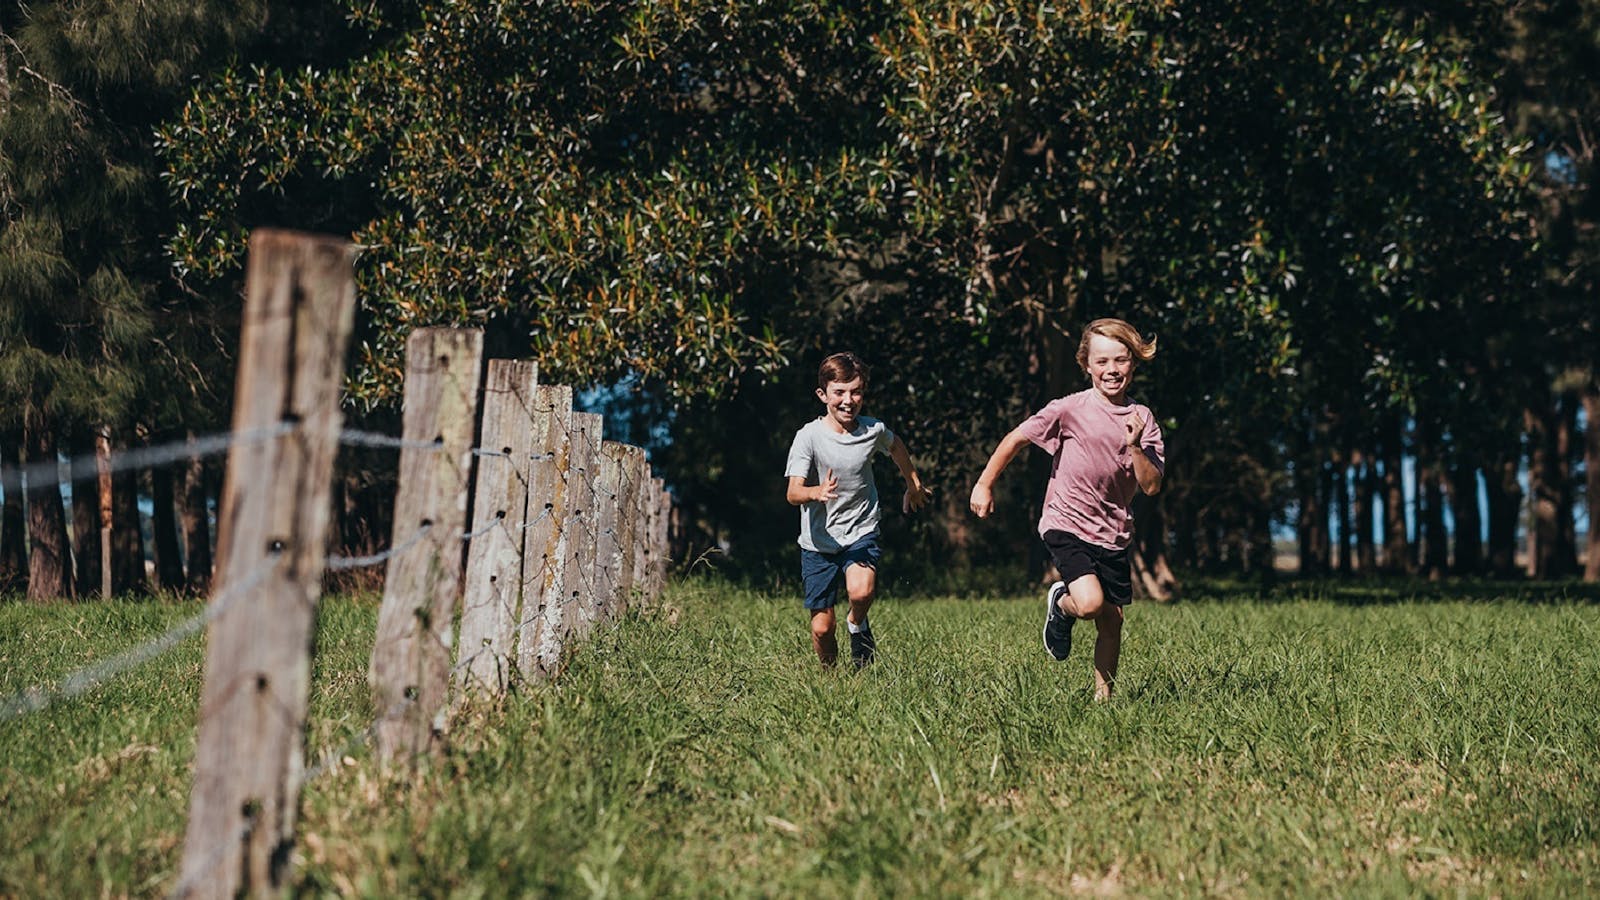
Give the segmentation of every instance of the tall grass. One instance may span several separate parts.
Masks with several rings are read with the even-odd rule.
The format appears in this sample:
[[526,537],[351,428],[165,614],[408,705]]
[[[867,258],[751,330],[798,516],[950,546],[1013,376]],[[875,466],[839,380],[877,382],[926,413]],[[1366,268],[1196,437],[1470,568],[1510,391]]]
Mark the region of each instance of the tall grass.
[[[1080,624],[1072,658],[1057,665],[1040,648],[1041,597],[887,599],[872,612],[882,659],[865,673],[818,669],[797,600],[698,578],[672,588],[660,607],[594,637],[559,680],[495,705],[464,709],[446,754],[415,772],[379,773],[358,737],[370,716],[363,680],[375,613],[371,599],[325,601],[308,746],[344,760],[306,787],[296,883],[301,893],[354,895],[993,896],[1125,893],[1139,895],[1577,895],[1600,889],[1600,656],[1595,650],[1600,604],[1519,599],[1222,599],[1129,609],[1118,698],[1094,704],[1088,668],[1093,627]],[[0,895],[160,894],[170,890],[183,828],[200,654],[198,641],[95,693],[0,726],[7,824],[0,842]],[[158,605],[0,609],[0,688],[10,692],[132,643],[188,611]]]

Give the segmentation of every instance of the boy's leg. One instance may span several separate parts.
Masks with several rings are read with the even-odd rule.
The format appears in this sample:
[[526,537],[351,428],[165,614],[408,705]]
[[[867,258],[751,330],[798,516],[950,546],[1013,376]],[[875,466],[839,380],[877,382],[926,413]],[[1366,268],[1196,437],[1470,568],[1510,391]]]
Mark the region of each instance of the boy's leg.
[[875,596],[876,570],[873,566],[854,562],[845,568],[845,583],[849,605],[848,622],[850,633],[852,660],[859,669],[874,661],[876,645],[868,620],[868,613]]
[[801,571],[804,595],[804,605],[810,617],[810,628],[814,651],[824,668],[833,666],[837,657],[837,643],[834,635],[836,622],[835,608],[840,571],[837,556],[801,549]]
[[1098,701],[1109,700],[1114,690],[1120,652],[1121,631],[1124,619],[1123,609],[1115,604],[1106,603],[1094,620],[1097,628],[1097,638],[1094,655],[1095,696]]
[[821,610],[812,610],[810,626],[814,650],[821,664],[825,667],[832,667],[836,662],[838,650],[835,634],[836,619],[834,610],[830,608]]
[[1103,588],[1097,575],[1091,573],[1082,575],[1072,580],[1067,586],[1067,591],[1061,594],[1057,604],[1061,611],[1076,618],[1087,619],[1096,619],[1108,605],[1105,601]]
[[876,570],[873,566],[856,563],[850,565],[844,570],[847,595],[849,603],[848,622],[859,625],[866,620],[868,612],[875,596]]

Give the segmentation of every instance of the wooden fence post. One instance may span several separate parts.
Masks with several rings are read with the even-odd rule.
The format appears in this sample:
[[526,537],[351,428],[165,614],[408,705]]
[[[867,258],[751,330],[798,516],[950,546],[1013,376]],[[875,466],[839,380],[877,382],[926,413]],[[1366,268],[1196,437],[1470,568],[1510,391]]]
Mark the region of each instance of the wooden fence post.
[[643,448],[624,444],[622,495],[623,500],[621,530],[623,560],[622,564],[619,611],[619,615],[638,602],[645,536],[646,520],[642,503],[641,484],[647,480],[648,465]]
[[482,331],[425,327],[414,332],[407,341],[407,367],[402,435],[408,445],[402,449],[391,546],[370,671],[376,714],[375,735],[378,758],[387,764],[402,754],[412,759],[435,748],[446,727],[454,613],[460,590],[463,555],[462,537],[466,521],[481,362]]
[[658,598],[664,589],[671,558],[670,533],[672,513],[672,501],[670,493],[665,489],[664,478],[651,478],[655,501],[655,532],[652,536],[652,543],[657,552],[650,576],[650,595]]
[[600,446],[604,419],[598,414],[574,412],[572,416],[571,459],[567,482],[569,500],[565,562],[567,576],[564,600],[570,606],[563,612],[565,646],[582,640],[592,629],[598,615],[599,585],[596,575],[596,562],[599,536],[597,487],[600,465]]
[[259,229],[251,235],[233,425],[235,435],[292,424],[294,430],[264,439],[246,439],[230,447],[220,508],[217,565],[199,719],[193,788],[176,896],[194,897],[278,894],[286,886],[301,787],[312,640],[330,517],[331,476],[343,420],[339,408],[346,346],[353,319],[355,295],[350,244],[333,238]]
[[596,576],[597,580],[596,621],[605,623],[618,617],[625,602],[624,558],[627,548],[625,530],[628,517],[625,510],[626,502],[625,445],[619,442],[601,441],[599,475],[597,479],[597,511],[596,516],[597,538]]
[[570,462],[570,434],[572,426],[572,388],[565,386],[538,386],[534,394],[533,421],[530,429],[533,441],[529,481],[528,526],[523,536],[524,595],[517,639],[518,668],[523,678],[550,678],[557,672],[562,652],[562,599],[567,588],[564,555],[568,501],[566,483]]
[[481,689],[497,695],[508,689],[523,580],[523,535],[529,503],[529,475],[533,453],[532,420],[537,367],[531,362],[496,359],[488,362],[479,445],[482,449],[474,484],[472,533],[479,535],[468,544],[455,682],[463,693]]

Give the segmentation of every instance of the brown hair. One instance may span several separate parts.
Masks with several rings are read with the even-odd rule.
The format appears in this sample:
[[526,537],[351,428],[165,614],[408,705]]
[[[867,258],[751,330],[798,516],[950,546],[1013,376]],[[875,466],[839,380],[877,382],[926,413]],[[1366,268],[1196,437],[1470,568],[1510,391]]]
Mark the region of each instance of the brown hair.
[[1090,322],[1084,329],[1076,355],[1076,359],[1081,369],[1087,373],[1088,349],[1092,336],[1097,335],[1113,339],[1128,347],[1134,359],[1135,366],[1141,362],[1147,362],[1154,358],[1156,351],[1156,337],[1146,341],[1134,327],[1124,320],[1113,318],[1102,318]]
[[818,389],[825,390],[830,382],[846,383],[860,377],[864,388],[867,384],[869,371],[867,366],[861,359],[851,352],[839,352],[831,355],[823,360],[818,373]]

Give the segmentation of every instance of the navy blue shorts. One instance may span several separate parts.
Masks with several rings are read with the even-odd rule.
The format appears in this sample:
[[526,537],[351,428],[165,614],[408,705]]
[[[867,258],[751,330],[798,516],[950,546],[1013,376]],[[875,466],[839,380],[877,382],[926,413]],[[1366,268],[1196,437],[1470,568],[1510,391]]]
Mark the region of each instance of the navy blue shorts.
[[844,569],[854,564],[876,569],[881,553],[875,533],[858,540],[837,553],[824,553],[801,548],[801,570],[805,608],[815,613],[830,609],[838,603],[838,588],[843,582]]
[[1119,607],[1125,607],[1132,599],[1131,568],[1127,550],[1112,550],[1087,542],[1068,532],[1051,529],[1042,536],[1062,580],[1069,585],[1082,575],[1093,574],[1099,579],[1105,601]]

